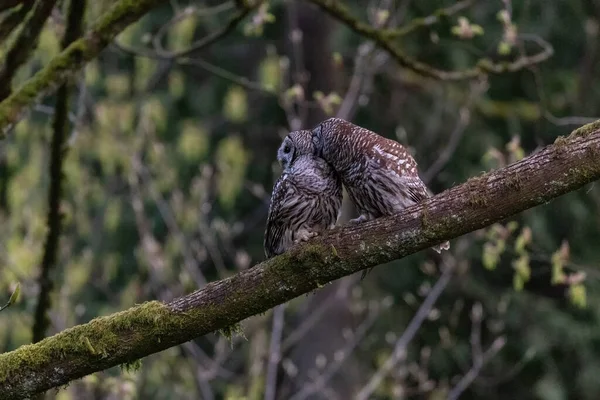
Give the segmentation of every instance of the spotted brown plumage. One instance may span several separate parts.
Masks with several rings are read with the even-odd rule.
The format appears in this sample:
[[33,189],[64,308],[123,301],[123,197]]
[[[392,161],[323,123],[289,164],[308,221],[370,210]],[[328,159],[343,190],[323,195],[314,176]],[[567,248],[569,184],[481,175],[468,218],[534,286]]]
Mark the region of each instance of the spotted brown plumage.
[[[312,130],[315,149],[318,156],[328,162],[339,175],[351,199],[361,216],[349,222],[357,223],[398,213],[407,207],[430,197],[432,194],[418,175],[417,163],[407,150],[396,141],[386,138],[366,129],[339,118],[331,118],[324,121]],[[433,247],[438,253],[449,248],[449,241]]]
[[277,157],[284,171],[274,185],[271,197],[265,232],[264,243],[265,254],[267,258],[283,253],[295,243],[309,239],[323,231],[334,227],[341,207],[342,199],[342,185],[338,175],[333,170],[326,161],[314,155],[314,147],[311,140],[311,131],[306,130],[292,132],[286,137],[279,148]]

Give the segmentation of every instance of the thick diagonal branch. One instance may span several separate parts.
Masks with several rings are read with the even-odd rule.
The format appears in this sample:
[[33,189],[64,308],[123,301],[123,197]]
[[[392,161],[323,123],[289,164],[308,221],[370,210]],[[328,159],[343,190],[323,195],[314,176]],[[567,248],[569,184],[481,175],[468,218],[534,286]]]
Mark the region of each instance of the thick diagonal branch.
[[536,153],[510,166],[479,176],[407,209],[399,214],[358,225],[340,228],[229,278],[211,283],[199,290],[169,303],[149,302],[110,316],[95,319],[86,324],[77,326],[37,343],[0,355],[0,389],[3,399],[17,399],[62,385],[85,375],[149,355],[220,329],[227,329],[244,319],[267,310],[342,277],[416,252],[441,242],[484,227],[577,189],[600,178],[600,120],[578,130]]

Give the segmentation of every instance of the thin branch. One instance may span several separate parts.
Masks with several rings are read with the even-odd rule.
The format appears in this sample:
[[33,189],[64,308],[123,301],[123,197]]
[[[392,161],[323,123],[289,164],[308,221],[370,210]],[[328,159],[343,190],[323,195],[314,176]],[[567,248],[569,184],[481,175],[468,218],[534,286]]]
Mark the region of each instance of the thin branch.
[[2,311],[6,309],[14,304],[18,301],[20,294],[20,285],[18,282],[14,290],[6,304],[2,306],[0,306],[0,311]]
[[[215,43],[235,30],[241,21],[254,10],[262,4],[262,0],[256,1],[246,1],[238,2],[242,5],[224,27],[208,35],[192,44],[191,46],[185,49],[177,51],[167,51],[161,46],[159,41],[154,41],[155,48],[154,49],[159,56],[164,58],[171,59],[182,57],[201,50]],[[215,7],[215,9],[221,10],[220,6]]]
[[398,38],[406,36],[419,29],[431,26],[439,22],[443,18],[447,18],[471,6],[476,0],[465,0],[457,2],[451,6],[439,9],[427,17],[413,19],[406,25],[390,31],[388,36],[391,38]]
[[227,2],[214,6],[210,6],[202,8],[199,8],[192,6],[187,7],[179,12],[172,18],[158,29],[152,40],[153,47],[160,53],[168,53],[168,50],[162,46],[162,41],[169,31],[170,28],[183,20],[192,16],[201,17],[211,17],[235,7],[234,1],[227,1]]
[[[291,47],[290,52],[292,56],[292,68],[288,66],[287,70],[290,87],[295,86],[299,86],[306,92],[308,73],[305,67],[305,58],[303,48],[303,38],[304,32],[300,29],[298,7],[298,2],[287,0],[285,13],[289,30],[289,35],[288,39]],[[292,131],[301,129],[305,124],[308,113],[308,108],[300,101],[287,102],[284,97],[286,93],[281,93],[279,102],[285,112],[287,118],[289,129]]]
[[329,296],[315,309],[301,321],[300,325],[295,328],[283,341],[282,346],[282,351],[285,352],[289,350],[313,328],[324,316],[327,312],[336,302],[338,298],[343,298],[347,296],[347,293],[350,287],[350,280],[344,280],[343,284],[339,286],[335,292]]
[[471,384],[479,374],[482,368],[505,346],[506,342],[505,337],[498,337],[492,344],[481,356],[481,360],[473,365],[472,367],[449,393],[447,399],[450,400],[456,400]]
[[266,379],[264,400],[275,400],[277,381],[277,375],[279,363],[281,356],[281,342],[284,325],[284,321],[286,304],[284,303],[274,308],[271,335],[271,339],[269,349],[268,365]]
[[[69,128],[68,116],[69,112],[69,99],[70,85],[66,83],[58,88],[53,125],[53,134],[51,144],[51,152],[49,173],[50,177],[50,186],[48,196],[48,206],[47,223],[48,229],[38,282],[40,290],[37,301],[32,334],[34,344],[44,338],[49,324],[48,312],[51,306],[50,296],[53,286],[50,273],[55,267],[59,251],[59,241],[61,230],[61,219],[60,204],[62,196],[62,167],[65,156],[65,137]],[[70,0],[67,24],[62,43],[63,48],[67,47],[82,34],[86,0]]]
[[4,58],[4,62],[0,68],[0,100],[6,99],[11,91],[11,85],[13,78],[17,71],[27,60],[30,55],[37,46],[38,38],[43,28],[55,5],[57,0],[37,0],[34,5],[31,11],[24,20],[18,35],[11,44]]
[[24,20],[26,16],[33,6],[34,2],[33,0],[24,0],[19,7],[11,11],[4,16],[0,22],[0,42],[4,41],[19,24]]
[[494,63],[488,58],[480,59],[475,66],[462,70],[451,71],[441,70],[429,65],[415,60],[403,52],[394,42],[394,31],[378,29],[362,22],[351,14],[347,7],[340,2],[327,0],[306,0],[316,5],[330,15],[346,25],[358,34],[372,40],[380,47],[389,52],[399,65],[415,72],[423,76],[445,81],[465,80],[472,79],[485,74],[498,74],[517,71],[529,66],[541,63],[553,55],[553,49],[551,45],[540,38],[523,38],[523,40],[532,40],[542,49],[531,56],[522,55],[512,62]]
[[210,63],[197,57],[192,59],[188,58],[181,58],[176,60],[177,63],[183,65],[191,65],[199,67],[216,76],[234,83],[247,89],[264,93],[270,95],[275,95],[275,92],[271,89],[267,88],[260,83],[254,82],[247,78],[242,76],[239,76],[220,67]]
[[[373,78],[379,71],[386,62],[389,57],[388,53],[382,50],[375,51],[376,47],[374,43],[370,41],[366,41],[359,46],[356,53],[353,72],[348,89],[336,113],[336,117],[348,120],[352,120],[359,104],[359,100],[361,96],[365,95],[365,87],[370,86]],[[373,13],[376,14],[370,17],[369,22],[378,28],[382,28],[387,24],[392,24],[397,20],[396,16],[389,18],[385,21],[377,20],[377,13]],[[392,2],[388,2],[382,9],[388,13],[392,11]]]
[[21,4],[25,2],[28,0],[3,0],[3,1],[0,5],[0,12],[2,12],[9,9],[17,6],[18,5],[23,5]]
[[473,178],[462,184],[407,208],[399,214],[355,225],[339,227],[279,255],[225,279],[210,283],[201,289],[168,303],[152,301],[106,317],[102,317],[64,331],[35,344],[23,346],[11,352],[0,354],[0,392],[6,400],[28,397],[95,372],[138,359],[220,329],[232,333],[240,321],[319,288],[331,281],[429,248],[436,244],[485,227],[582,187],[600,178],[600,121],[577,129],[569,137],[559,137],[556,142],[513,164]]
[[384,363],[357,395],[355,400],[368,400],[372,394],[380,385],[383,380],[403,357],[410,342],[414,337],[427,317],[430,313],[436,301],[443,292],[451,280],[454,270],[454,266],[446,266],[443,271],[442,274],[429,293],[406,328],[401,336],[397,341],[391,354]]
[[59,86],[69,79],[89,61],[97,57],[100,52],[108,45],[113,38],[130,24],[138,20],[154,7],[166,2],[166,0],[138,0],[134,2],[127,0],[117,0],[109,10],[102,15],[90,30],[82,38],[77,40],[50,61],[47,66],[38,72],[11,95],[0,103],[0,141],[34,104],[38,103],[41,98],[53,92]]
[[423,173],[422,178],[425,183],[429,183],[445,167],[452,157],[458,146],[470,122],[472,109],[476,99],[488,88],[487,80],[483,80],[471,86],[469,95],[465,104],[459,109],[457,122],[452,132],[450,133],[448,143],[432,165]]
[[369,330],[375,323],[380,312],[380,305],[376,305],[375,307],[371,307],[369,315],[357,328],[348,343],[340,350],[335,352],[333,361],[328,366],[316,379],[313,383],[307,384],[297,393],[292,396],[289,400],[304,400],[308,398],[316,392],[325,390],[327,384],[335,375],[357,346],[364,338]]

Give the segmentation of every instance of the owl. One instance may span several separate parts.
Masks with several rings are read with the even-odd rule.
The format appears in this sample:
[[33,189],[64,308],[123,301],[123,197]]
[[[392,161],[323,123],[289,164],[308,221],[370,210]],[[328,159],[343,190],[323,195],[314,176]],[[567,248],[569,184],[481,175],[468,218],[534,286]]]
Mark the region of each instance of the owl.
[[[419,177],[416,162],[404,147],[394,140],[388,139],[366,129],[339,118],[329,118],[312,130],[312,138],[316,154],[329,163],[340,177],[350,198],[361,215],[349,223],[357,223],[398,213],[405,208],[433,195]],[[432,248],[438,253],[449,248],[449,242],[445,242]]]
[[312,134],[310,130],[293,131],[285,138],[277,152],[277,158],[283,169],[282,174],[274,185],[271,197],[264,238],[265,256],[269,258],[284,252],[294,244],[306,240],[317,235],[324,230],[334,228],[341,208],[342,198],[342,184],[339,177],[325,160],[314,155],[315,151],[312,141]]

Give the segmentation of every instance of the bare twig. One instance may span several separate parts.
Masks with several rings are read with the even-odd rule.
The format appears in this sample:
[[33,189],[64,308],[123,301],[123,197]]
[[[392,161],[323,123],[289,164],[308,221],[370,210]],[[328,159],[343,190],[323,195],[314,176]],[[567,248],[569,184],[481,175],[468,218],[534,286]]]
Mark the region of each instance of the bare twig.
[[483,79],[475,84],[471,85],[469,94],[466,103],[459,109],[457,121],[453,130],[450,134],[448,142],[434,163],[423,173],[422,178],[425,183],[429,183],[445,167],[452,157],[456,150],[470,122],[473,104],[488,87],[487,80]]
[[464,1],[459,1],[452,5],[446,8],[442,8],[437,10],[429,16],[421,18],[416,18],[412,20],[404,26],[389,31],[389,37],[394,38],[398,38],[403,37],[421,28],[428,27],[438,23],[442,18],[446,18],[455,14],[471,6],[476,0],[462,0]]
[[316,392],[323,390],[327,384],[335,375],[353,351],[363,339],[368,331],[374,323],[379,315],[381,310],[381,305],[374,303],[369,308],[369,314],[365,320],[359,325],[352,336],[351,340],[348,341],[343,348],[335,352],[333,361],[329,363],[324,371],[318,375],[314,382],[305,384],[299,392],[292,396],[289,400],[304,400]]
[[235,30],[241,21],[254,10],[262,4],[263,0],[259,0],[255,1],[243,1],[237,3],[242,5],[224,27],[195,42],[188,48],[177,51],[164,51],[161,45],[155,49],[156,53],[160,56],[167,59],[173,59],[185,56],[198,51],[202,50],[215,43]]
[[3,1],[0,5],[0,12],[2,12],[9,9],[18,6],[16,5],[20,5],[23,3],[27,1],[25,0],[3,0]]
[[446,265],[440,277],[426,297],[400,338],[397,340],[391,355],[386,360],[376,373],[371,377],[369,381],[359,392],[356,397],[356,400],[365,400],[369,399],[371,395],[380,385],[383,380],[403,357],[406,351],[407,346],[414,337],[427,317],[430,313],[436,301],[446,288],[452,277],[455,267]]
[[191,65],[199,67],[216,76],[234,83],[247,89],[264,93],[270,95],[275,95],[274,91],[266,87],[243,76],[239,76],[220,67],[210,63],[202,59],[196,57],[192,59],[184,57],[176,60],[177,63],[183,65]]
[[483,317],[483,307],[481,303],[477,302],[472,308],[471,315],[472,325],[470,341],[472,350],[472,361],[474,365],[481,363],[483,356],[483,352],[481,344],[481,328]]
[[315,309],[305,318],[302,321],[284,340],[281,347],[283,352],[287,351],[295,344],[320,321],[331,307],[336,304],[336,298],[343,298],[347,296],[347,293],[351,286],[351,280],[344,280],[343,284],[341,284],[333,294],[328,297]]
[[217,14],[235,7],[235,3],[232,1],[228,1],[215,6],[211,6],[202,8],[198,8],[194,6],[190,6],[176,13],[177,14],[165,24],[161,26],[153,37],[152,44],[157,53],[162,54],[169,54],[170,52],[162,46],[162,42],[171,27],[183,20],[192,16],[201,17],[212,17]]
[[271,339],[269,349],[268,365],[265,386],[265,391],[264,400],[275,400],[277,381],[277,376],[278,368],[281,357],[281,342],[284,325],[284,321],[286,304],[282,304],[274,308],[271,335]]
[[[34,317],[33,334],[33,343],[44,339],[49,322],[47,313],[50,308],[50,294],[53,284],[49,274],[55,266],[59,251],[59,241],[61,230],[61,220],[60,205],[62,194],[62,167],[65,156],[64,142],[69,124],[68,119],[70,84],[64,83],[57,92],[56,109],[53,124],[53,133],[51,145],[50,174],[50,186],[48,196],[48,212],[47,219],[48,231],[44,248],[44,252],[40,268],[40,276],[38,282],[40,289]],[[86,3],[85,0],[70,0],[67,25],[61,47],[66,48],[81,35]]]
[[0,311],[2,311],[11,306],[17,302],[20,295],[20,284],[17,283],[14,290],[6,304],[2,306],[0,306]]
[[495,357],[496,354],[505,346],[506,342],[505,337],[498,337],[492,344],[481,356],[478,360],[456,385],[452,388],[447,397],[448,400],[456,400],[471,384],[476,378],[485,364]]
[[208,281],[199,268],[194,256],[191,251],[188,244],[189,240],[181,230],[175,218],[175,216],[171,208],[152,183],[152,178],[148,170],[144,165],[139,156],[133,164],[133,167],[137,174],[139,174],[144,184],[146,184],[156,204],[158,209],[170,232],[178,241],[181,247],[184,258],[184,264],[188,273],[194,280],[197,287],[203,287]]

